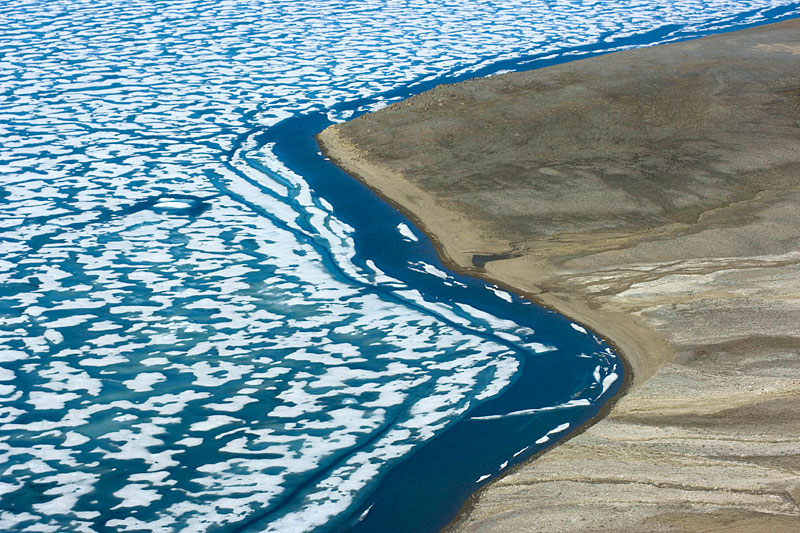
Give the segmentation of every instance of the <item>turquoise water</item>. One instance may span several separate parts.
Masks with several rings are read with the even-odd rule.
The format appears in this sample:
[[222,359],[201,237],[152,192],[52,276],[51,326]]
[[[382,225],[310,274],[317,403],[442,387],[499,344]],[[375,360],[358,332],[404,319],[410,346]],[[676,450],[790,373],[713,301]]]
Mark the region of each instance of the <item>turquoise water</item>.
[[767,2],[536,2],[102,2],[0,2],[0,457],[0,529],[4,531],[176,531],[433,530],[445,523],[472,490],[565,435],[597,412],[622,384],[622,365],[608,345],[581,326],[488,284],[448,273],[418,229],[320,156],[311,136],[323,127],[444,82],[553,63],[610,50],[683,38],[796,16],[798,5]]

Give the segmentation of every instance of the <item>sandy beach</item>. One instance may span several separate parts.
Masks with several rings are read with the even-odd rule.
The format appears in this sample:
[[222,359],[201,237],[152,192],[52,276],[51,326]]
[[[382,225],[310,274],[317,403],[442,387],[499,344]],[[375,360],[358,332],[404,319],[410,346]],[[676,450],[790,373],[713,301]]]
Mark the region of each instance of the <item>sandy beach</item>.
[[399,208],[433,239],[443,260],[451,269],[492,280],[594,329],[618,348],[634,376],[626,393],[602,420],[540,457],[516,469],[475,495],[448,529],[462,531],[796,531],[800,522],[800,206],[800,22],[794,20],[695,40],[615,53],[528,72],[508,74],[443,86],[322,132],[317,139],[328,157]]

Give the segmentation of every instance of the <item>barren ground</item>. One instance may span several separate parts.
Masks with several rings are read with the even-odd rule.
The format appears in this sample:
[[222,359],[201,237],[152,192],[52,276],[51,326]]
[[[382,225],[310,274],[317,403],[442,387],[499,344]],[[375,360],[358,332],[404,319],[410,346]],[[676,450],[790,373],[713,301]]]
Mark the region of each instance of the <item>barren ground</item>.
[[434,239],[445,262],[457,270],[497,281],[589,326],[616,345],[633,369],[633,385],[605,419],[539,458],[522,466],[475,495],[450,529],[460,531],[798,531],[800,521],[800,22],[787,22],[686,42],[611,54],[539,70],[441,86],[380,111],[329,128],[318,137],[326,153],[343,168],[397,205]]

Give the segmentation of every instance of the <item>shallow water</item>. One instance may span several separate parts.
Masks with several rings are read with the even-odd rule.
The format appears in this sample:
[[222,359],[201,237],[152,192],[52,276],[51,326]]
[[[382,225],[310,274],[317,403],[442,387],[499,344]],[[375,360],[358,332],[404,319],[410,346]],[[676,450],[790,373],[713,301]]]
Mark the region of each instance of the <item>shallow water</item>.
[[797,15],[797,3],[775,8],[772,2],[603,3],[599,2],[102,2],[0,1],[0,283],[0,530],[86,531],[200,531],[211,530],[296,531],[312,529],[417,530],[444,524],[472,489],[565,435],[595,413],[622,383],[620,362],[605,343],[580,326],[498,289],[445,271],[418,229],[320,156],[310,135],[330,124],[448,80],[542,65],[585,54],[681,38]]

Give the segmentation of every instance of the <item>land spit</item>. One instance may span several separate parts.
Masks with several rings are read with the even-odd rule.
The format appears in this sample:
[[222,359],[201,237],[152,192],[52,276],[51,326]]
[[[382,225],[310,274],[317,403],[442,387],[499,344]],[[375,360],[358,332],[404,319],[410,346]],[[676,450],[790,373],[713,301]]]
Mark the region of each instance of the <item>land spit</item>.
[[446,85],[324,131],[318,140],[330,159],[401,209],[433,239],[444,261],[454,270],[491,279],[589,326],[617,346],[633,371],[632,385],[606,418],[549,452],[515,470],[476,494],[448,529],[464,531],[798,531],[800,521],[800,21],[794,20],[696,40],[620,52],[541,69]]

